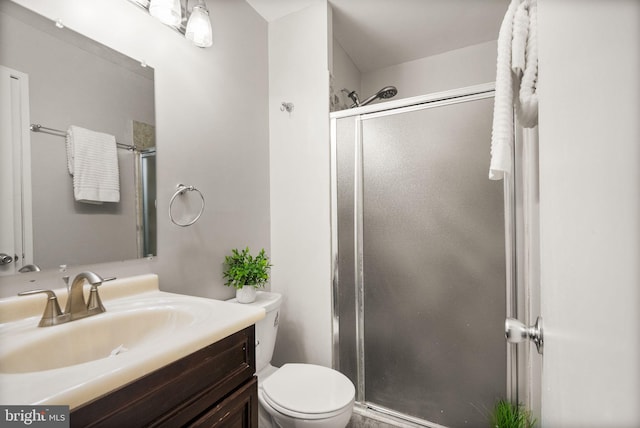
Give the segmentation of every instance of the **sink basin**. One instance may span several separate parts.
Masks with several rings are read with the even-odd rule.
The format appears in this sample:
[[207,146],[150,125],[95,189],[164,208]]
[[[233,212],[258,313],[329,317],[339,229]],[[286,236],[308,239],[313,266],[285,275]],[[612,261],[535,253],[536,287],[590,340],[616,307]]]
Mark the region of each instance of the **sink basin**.
[[160,306],[149,305],[143,309],[116,310],[73,322],[37,330],[31,334],[22,332],[22,336],[2,350],[0,361],[0,373],[22,373],[48,370],[60,368],[118,355],[150,342],[163,340],[164,336],[172,334],[177,330],[194,322],[195,318],[189,311],[194,309],[188,305]]
[[[98,315],[50,327],[37,327],[41,315],[34,315],[8,320],[1,320],[0,327],[0,402],[4,404],[37,404],[68,405],[72,408],[98,397],[255,323],[265,315],[262,309],[215,300],[158,291],[157,275],[142,275],[107,283],[101,289],[102,299],[107,311]],[[16,312],[16,305],[24,305],[24,300],[20,298],[0,299],[0,313]],[[55,290],[62,302],[66,290]],[[42,310],[44,302],[36,299],[37,307]]]

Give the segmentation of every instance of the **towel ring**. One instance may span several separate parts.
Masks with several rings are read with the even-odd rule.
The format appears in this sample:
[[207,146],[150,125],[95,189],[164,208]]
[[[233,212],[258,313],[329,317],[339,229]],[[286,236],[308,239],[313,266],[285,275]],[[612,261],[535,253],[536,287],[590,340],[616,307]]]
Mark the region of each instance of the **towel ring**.
[[[187,186],[182,184],[178,184],[176,192],[173,195],[170,200],[169,207],[169,217],[172,223],[178,226],[182,227],[186,227],[191,225],[195,223],[201,216],[204,210],[205,206],[205,200],[203,195],[196,187],[192,186]],[[184,223],[180,223],[176,221],[173,217],[172,212],[172,207],[175,200],[177,196],[185,193],[187,191],[194,191],[198,193],[202,201],[202,204],[199,212],[191,221]]]

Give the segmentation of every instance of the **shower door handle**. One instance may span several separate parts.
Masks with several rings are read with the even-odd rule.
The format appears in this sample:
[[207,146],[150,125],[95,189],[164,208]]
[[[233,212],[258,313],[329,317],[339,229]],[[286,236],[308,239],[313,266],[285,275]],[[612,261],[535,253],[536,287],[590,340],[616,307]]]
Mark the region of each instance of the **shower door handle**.
[[543,335],[542,318],[538,316],[535,325],[531,326],[527,326],[519,320],[511,318],[507,318],[505,321],[505,337],[508,343],[520,343],[527,339],[532,340],[535,344],[539,354],[543,354],[543,343],[544,345]]

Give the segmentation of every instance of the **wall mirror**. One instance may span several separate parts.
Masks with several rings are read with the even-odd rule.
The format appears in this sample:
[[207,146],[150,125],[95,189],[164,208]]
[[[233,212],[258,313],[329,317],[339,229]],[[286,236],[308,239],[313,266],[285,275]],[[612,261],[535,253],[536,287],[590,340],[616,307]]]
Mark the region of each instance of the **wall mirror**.
[[[70,266],[127,260],[156,255],[155,154],[154,70],[116,51],[7,0],[0,2],[0,68],[2,72],[0,104],[0,173],[3,185],[0,196],[0,275],[16,274],[27,265],[37,265],[41,270],[56,268],[63,264]],[[66,132],[71,125],[114,136],[118,144],[119,202],[84,203],[74,199],[73,180],[67,165]]]

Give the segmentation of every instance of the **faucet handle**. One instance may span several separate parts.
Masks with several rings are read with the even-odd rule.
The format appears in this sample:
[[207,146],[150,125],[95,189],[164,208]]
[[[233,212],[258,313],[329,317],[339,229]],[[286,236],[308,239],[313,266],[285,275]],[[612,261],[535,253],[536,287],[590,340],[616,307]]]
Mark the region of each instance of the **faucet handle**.
[[98,287],[101,283],[97,284],[92,284],[91,287],[89,297],[87,304],[87,311],[95,313],[101,313],[106,311],[101,301],[98,291]]
[[106,311],[106,310],[102,303],[98,290],[98,286],[105,282],[110,281],[117,279],[116,277],[110,277],[102,279],[102,282],[93,284],[91,285],[89,297],[87,304],[87,311],[94,313],[101,313]]
[[40,327],[51,326],[60,323],[64,317],[59,305],[56,294],[51,290],[37,289],[35,290],[31,290],[18,293],[18,296],[24,296],[43,293],[48,295],[47,302],[41,319],[38,325]]

